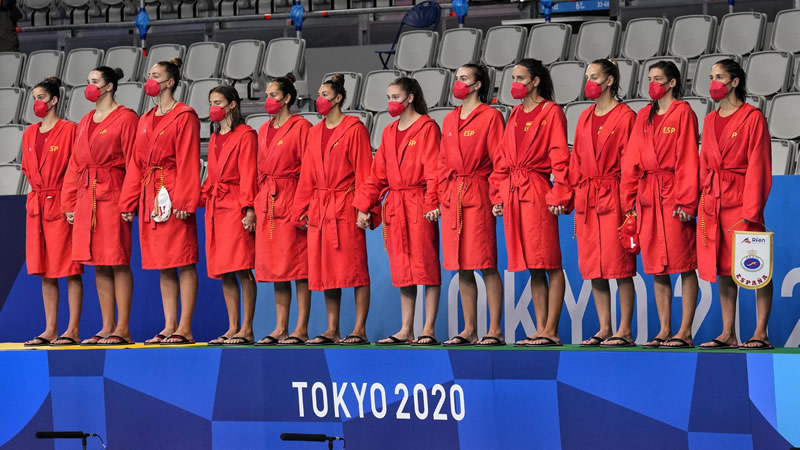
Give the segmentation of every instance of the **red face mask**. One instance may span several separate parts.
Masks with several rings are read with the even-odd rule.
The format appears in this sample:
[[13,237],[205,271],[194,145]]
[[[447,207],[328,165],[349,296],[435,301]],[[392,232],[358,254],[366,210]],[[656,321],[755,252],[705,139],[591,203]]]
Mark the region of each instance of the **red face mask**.
[[511,89],[511,94],[514,99],[523,99],[529,95],[528,86],[531,83],[525,84],[517,82],[513,82]]
[[391,101],[388,104],[388,112],[391,117],[396,117],[403,113],[406,109],[405,100],[401,102]]
[[590,80],[588,80],[585,85],[585,95],[587,99],[595,100],[601,96],[604,90],[600,83]]
[[145,84],[145,93],[149,96],[154,97],[158,95],[161,91],[161,83],[153,79],[148,79]]
[[282,105],[278,99],[270,97],[266,99],[264,107],[267,114],[275,115],[279,113]]
[[716,101],[722,100],[728,93],[728,84],[715,80],[711,82],[709,89],[710,96]]
[[84,94],[86,99],[91,102],[97,102],[103,94],[101,91],[101,87],[91,84],[90,84],[85,87]]
[[333,105],[331,101],[323,97],[318,97],[315,103],[316,109],[318,113],[326,117],[332,109]]
[[471,93],[470,89],[475,83],[471,85],[467,85],[467,84],[461,81],[456,81],[453,87],[453,93],[454,97],[460,100],[464,99]]
[[40,118],[44,118],[47,114],[49,112],[50,108],[46,102],[39,100],[35,100],[33,107],[34,114]]
[[210,106],[209,115],[209,119],[213,122],[219,122],[225,119],[226,115],[226,112],[224,108],[216,105]]
[[667,91],[665,84],[667,83],[650,82],[649,87],[649,95],[652,100],[658,100],[664,97]]

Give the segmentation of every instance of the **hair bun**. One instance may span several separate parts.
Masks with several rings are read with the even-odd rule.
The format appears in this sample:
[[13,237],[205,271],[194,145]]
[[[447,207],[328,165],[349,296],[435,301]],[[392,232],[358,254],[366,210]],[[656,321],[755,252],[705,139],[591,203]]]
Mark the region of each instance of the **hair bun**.
[[60,88],[61,87],[63,83],[62,83],[61,79],[55,76],[49,76],[51,77],[46,77],[43,81],[43,83],[53,84],[54,85],[58,88]]
[[118,67],[113,69],[115,75],[116,81],[118,81],[124,78],[124,73],[122,69]]
[[345,80],[344,75],[340,73],[336,73],[334,74],[333,74],[330,80],[333,83],[342,86],[344,86]]
[[169,60],[169,62],[175,65],[179,68],[182,67],[183,63],[183,61],[182,59],[178,57],[174,57]]
[[292,83],[294,83],[296,82],[296,78],[293,73],[289,72],[283,77],[285,78]]

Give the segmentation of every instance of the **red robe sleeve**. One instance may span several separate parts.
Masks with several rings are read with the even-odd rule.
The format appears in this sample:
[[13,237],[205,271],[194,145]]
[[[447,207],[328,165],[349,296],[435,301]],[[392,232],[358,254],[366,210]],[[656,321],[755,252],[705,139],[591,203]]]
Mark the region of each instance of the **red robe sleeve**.
[[[353,206],[360,211],[365,213],[371,210],[379,201],[379,197],[381,193],[388,185],[388,177],[386,171],[386,163],[385,156],[386,148],[384,136],[372,162],[370,174],[358,188],[353,202]],[[386,127],[383,134],[391,132],[392,128]]]
[[[502,115],[498,110],[497,114],[493,114],[488,124],[489,129],[487,135],[487,147],[490,159],[492,160],[493,167],[496,165],[501,166],[503,158],[501,145],[503,141],[504,127]],[[502,196],[498,187],[490,182],[489,185],[489,193],[491,204],[498,204],[503,202]]]
[[681,128],[678,138],[675,168],[674,199],[673,211],[679,207],[686,213],[692,216],[696,216],[699,196],[699,161],[698,144],[699,136],[696,116],[691,108],[687,107],[683,111],[680,120]]
[[77,178],[78,164],[76,160],[75,141],[73,136],[70,140],[73,144],[72,150],[67,168],[65,174],[61,194],[61,202],[62,212],[74,212],[77,200]]
[[433,121],[426,126],[426,130],[422,138],[424,144],[423,157],[423,169],[426,185],[424,200],[424,213],[432,211],[439,207],[439,193],[438,195],[439,171],[438,166],[440,149],[441,133],[437,125]]
[[258,148],[257,136],[254,131],[248,130],[241,139],[239,151],[238,167],[240,179],[240,201],[243,211],[247,208],[253,208],[257,191],[257,165],[256,160]]
[[764,221],[763,213],[771,189],[772,177],[771,144],[767,123],[762,112],[758,111],[751,114],[751,118],[747,118],[752,124],[749,131],[750,138],[748,152],[748,164],[745,175],[745,182],[742,201],[742,214],[744,219],[750,222],[760,223]]
[[553,185],[545,197],[546,203],[553,206],[562,206],[567,207],[570,201],[572,195],[567,178],[567,174],[570,160],[570,153],[567,142],[567,124],[565,114],[559,105],[553,105],[556,109],[554,119],[551,125],[551,136],[549,154],[550,163],[553,179],[552,178]]
[[[371,147],[367,128],[360,124],[353,127],[355,135],[351,140],[349,149],[350,155],[350,160],[353,165],[355,176],[355,191],[357,192],[366,182],[370,175],[372,162]],[[376,203],[370,210],[365,212],[370,212],[372,216],[371,225],[371,229],[377,228],[381,222],[380,206]]]
[[199,164],[200,158],[199,151],[200,143],[199,129],[200,125],[196,113],[182,113],[177,125],[178,133],[176,139],[176,151],[177,181],[173,201],[173,209],[180,211],[195,212],[200,202],[201,185]]
[[641,151],[644,145],[644,137],[642,131],[644,123],[647,119],[648,115],[645,111],[638,114],[627,145],[627,149],[621,161],[621,167],[620,198],[623,211],[626,212],[633,210],[635,206],[635,201],[638,194],[638,185],[642,174],[641,163]]
[[[121,212],[138,212],[138,203],[141,191],[141,180],[143,175],[143,171],[139,164],[139,160],[136,156],[135,138],[131,137],[131,141],[130,155],[127,161],[126,172],[121,191],[119,201],[119,208]],[[138,125],[138,123],[132,132],[135,135]],[[146,116],[142,116],[141,120]]]

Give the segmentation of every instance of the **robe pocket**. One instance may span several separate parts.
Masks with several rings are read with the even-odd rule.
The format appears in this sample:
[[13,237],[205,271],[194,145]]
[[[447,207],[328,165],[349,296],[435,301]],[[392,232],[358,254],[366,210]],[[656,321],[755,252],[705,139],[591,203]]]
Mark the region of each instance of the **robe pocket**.
[[[287,218],[291,213],[293,206],[294,195],[296,187],[296,183],[291,184],[286,186],[279,186],[276,192],[276,196],[274,197],[273,216],[275,218]],[[265,196],[265,205],[269,207],[268,198]]]
[[239,185],[229,185],[229,190],[226,192],[219,191],[216,198],[215,209],[219,211],[226,211],[241,210],[241,206],[239,200]]
[[340,223],[346,223],[355,222],[355,218],[357,217],[357,213],[356,208],[352,206],[354,194],[351,192],[349,193],[335,193],[335,207],[336,221]]
[[585,213],[588,206],[587,203],[587,195],[586,191],[587,187],[580,187],[575,191],[574,200],[574,205],[576,213],[580,213],[581,214]]
[[60,194],[48,194],[48,195],[41,197],[42,205],[42,216],[43,220],[51,222],[61,220],[67,220],[61,210]]
[[307,222],[309,227],[320,227],[320,213],[319,202],[317,198],[313,198],[306,213],[308,221]]
[[619,192],[615,185],[601,184],[599,185],[596,191],[597,198],[596,199],[596,210],[598,215],[606,215],[616,213],[619,208]]
[[[98,173],[97,182],[95,193],[95,197],[98,202],[111,201],[116,202],[118,201],[124,176],[123,171],[113,170],[111,171]],[[88,188],[91,189],[91,184]]]
[[26,210],[27,216],[34,217],[40,215],[40,209],[38,201],[38,192],[31,192],[27,194],[26,205]]
[[646,179],[642,179],[639,183],[638,188],[638,192],[636,197],[636,201],[639,206],[644,207],[650,207],[654,206],[655,202],[654,200],[656,195],[658,195],[655,188],[655,183]]
[[743,185],[744,177],[741,177],[742,182],[739,182],[739,177],[733,177],[726,179],[723,176],[720,180],[720,190],[722,202],[722,207],[726,209],[741,206],[743,202]]
[[[488,196],[488,183],[485,190],[479,182],[470,182],[466,182],[462,191],[461,200],[461,204],[462,208],[470,208],[477,207],[490,203]],[[458,199],[460,182],[453,186],[453,197],[451,200],[451,205],[457,205]]]

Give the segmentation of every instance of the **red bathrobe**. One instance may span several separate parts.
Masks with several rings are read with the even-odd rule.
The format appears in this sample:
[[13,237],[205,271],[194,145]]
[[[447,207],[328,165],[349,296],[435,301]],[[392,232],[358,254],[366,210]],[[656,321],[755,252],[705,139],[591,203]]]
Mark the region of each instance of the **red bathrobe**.
[[258,194],[255,201],[255,208],[257,216],[256,249],[256,280],[264,282],[278,282],[308,279],[307,231],[297,228],[291,212],[300,175],[302,158],[307,146],[308,135],[311,123],[299,115],[294,115],[275,132],[272,142],[267,143],[267,133],[274,122],[274,118],[261,126],[259,131],[257,164],[258,170]]
[[[736,111],[724,130],[721,139],[716,134],[717,110],[705,117],[704,133],[700,156],[701,198],[697,226],[698,271],[701,278],[711,282],[716,281],[716,275],[731,276],[732,230],[763,231],[764,210],[772,184],[771,142],[767,123],[762,111],[745,103]],[[740,223],[741,219],[748,220],[748,224]]]
[[[324,119],[309,130],[308,145],[301,168],[301,174],[295,197],[293,216],[300,227],[303,223],[302,216],[307,216],[308,234],[309,288],[316,291],[369,285],[370,281],[368,269],[365,232],[356,225],[357,211],[352,205],[355,191],[362,185],[369,175],[371,162],[371,149],[367,129],[358,118],[346,116],[333,132],[327,145],[322,147],[322,128],[326,126]],[[379,209],[373,213],[373,228],[380,223]]]
[[30,125],[25,131],[22,140],[22,172],[27,178],[32,190],[27,196],[26,211],[26,259],[28,273],[49,278],[58,278],[83,273],[83,266],[72,261],[72,228],[66,220],[61,205],[61,192],[67,167],[69,163],[75,132],[75,125],[71,122],[60,119],[50,131],[43,148],[41,161],[36,155],[35,140],[42,122]]
[[477,270],[497,267],[496,222],[491,210],[493,204],[502,202],[501,196],[490,184],[488,180],[494,166],[498,164],[501,153],[499,149],[503,134],[503,118],[501,112],[482,103],[464,120],[460,120],[461,106],[447,114],[443,122],[439,169],[439,195],[442,217],[442,235],[443,265],[446,270]]
[[597,135],[597,148],[595,148],[592,137],[593,130],[592,121],[595,105],[589,107],[579,116],[568,172],[568,180],[574,191],[575,225],[578,247],[578,261],[581,274],[584,279],[615,279],[635,276],[636,260],[634,255],[625,252],[619,240],[618,227],[623,223],[624,213],[620,199],[621,161],[624,155],[636,114],[625,104],[619,104],[607,114],[606,122]]
[[519,105],[512,109],[500,148],[503,157],[490,178],[499,193],[504,206],[503,212],[509,271],[522,271],[528,269],[561,269],[561,258],[558,223],[558,218],[549,211],[548,206],[568,206],[571,195],[566,179],[570,156],[566,136],[567,129],[566,118],[561,108],[553,102],[547,102],[542,105],[535,123],[530,125],[524,136],[521,147],[517,146],[516,129],[518,117],[524,106]]
[[119,201],[127,164],[132,153],[139,117],[133,110],[120,105],[100,123],[96,125],[91,136],[88,131],[95,111],[88,112],[81,120],[77,128],[75,143],[62,194],[62,210],[74,212],[72,259],[86,264],[108,266],[130,264],[132,223],[122,220]]
[[256,165],[257,143],[257,133],[247,124],[241,124],[232,129],[221,148],[217,144],[218,133],[212,133],[209,144],[208,175],[202,188],[201,204],[206,206],[205,217],[205,240],[207,271],[210,278],[220,279],[223,274],[255,268],[255,235],[244,228],[242,221],[246,214],[246,208],[253,208],[257,187],[257,169]]
[[[133,155],[127,171],[120,202],[120,210],[130,212],[138,210],[143,269],[162,269],[180,267],[198,262],[198,245],[195,212],[200,200],[201,187],[200,183],[199,122],[197,115],[192,108],[182,103],[178,104],[162,118],[156,128],[152,125],[157,106],[140,117]],[[163,182],[172,202],[173,213],[166,222],[156,223],[151,217],[157,193]],[[187,220],[175,218],[175,210],[187,211],[193,213]]]
[[403,287],[413,285],[441,285],[439,254],[438,223],[426,220],[423,214],[438,208],[438,161],[441,136],[438,125],[426,114],[417,120],[406,130],[403,142],[397,142],[397,130],[399,121],[395,121],[385,128],[382,135],[382,141],[373,161],[371,175],[358,190],[353,206],[359,210],[366,212],[378,205],[383,197],[382,217],[384,244],[388,253],[393,287]]
[[652,106],[645,106],[638,114],[623,162],[622,195],[623,211],[636,210],[643,267],[645,273],[657,275],[672,274],[695,270],[697,266],[696,246],[686,244],[696,242],[695,221],[681,222],[673,212],[679,207],[689,215],[695,216],[699,197],[698,176],[699,167],[697,118],[689,104],[681,100],[675,100],[662,117],[660,124],[648,123],[648,117]]

